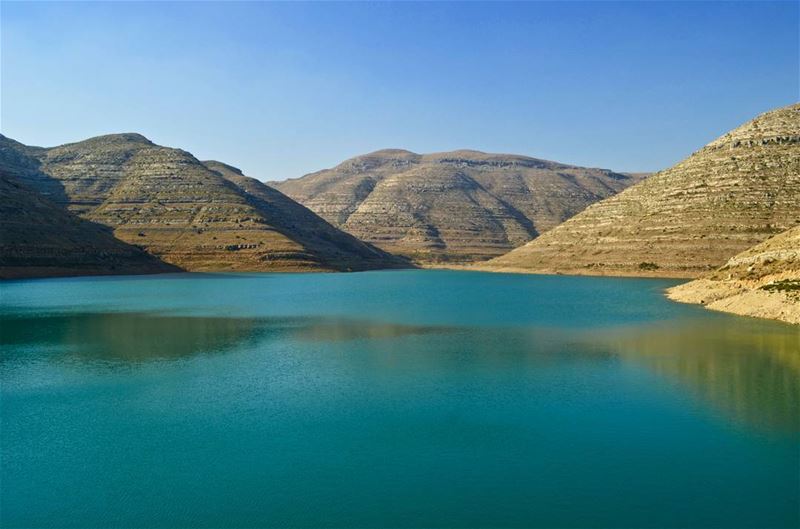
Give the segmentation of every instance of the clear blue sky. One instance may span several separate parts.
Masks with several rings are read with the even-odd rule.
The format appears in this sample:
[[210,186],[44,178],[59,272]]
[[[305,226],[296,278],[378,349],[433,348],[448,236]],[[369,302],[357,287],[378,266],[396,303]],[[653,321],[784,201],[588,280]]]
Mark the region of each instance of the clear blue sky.
[[50,146],[111,132],[136,131],[161,144],[187,149],[201,159],[220,159],[262,179],[281,179],[328,167],[354,155],[392,146],[425,153],[462,148],[523,154],[577,164],[632,171],[656,170],[673,164],[722,133],[768,109],[800,100],[799,2],[642,2],[419,3],[10,3],[0,3],[2,35],[0,131],[27,144]]

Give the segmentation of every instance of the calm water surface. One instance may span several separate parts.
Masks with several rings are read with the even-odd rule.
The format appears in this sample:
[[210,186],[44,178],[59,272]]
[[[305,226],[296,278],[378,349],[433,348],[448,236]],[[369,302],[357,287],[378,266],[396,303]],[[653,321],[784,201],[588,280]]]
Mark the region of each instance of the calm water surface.
[[348,274],[280,275],[198,275],[48,280],[0,283],[0,526],[5,527],[703,527],[797,527],[800,523],[800,332],[797,327],[714,313],[663,299],[662,291],[671,281],[486,274],[435,270]]

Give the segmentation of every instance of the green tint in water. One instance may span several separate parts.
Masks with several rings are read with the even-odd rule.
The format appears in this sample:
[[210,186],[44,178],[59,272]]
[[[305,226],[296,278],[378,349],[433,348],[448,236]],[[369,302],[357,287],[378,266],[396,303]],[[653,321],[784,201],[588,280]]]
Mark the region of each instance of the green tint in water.
[[796,527],[800,522],[800,334],[796,327],[724,315],[666,301],[660,293],[669,281],[531,276],[417,271],[329,275],[201,275],[32,281],[1,284],[0,523],[3,527],[177,527],[358,526],[431,527]]

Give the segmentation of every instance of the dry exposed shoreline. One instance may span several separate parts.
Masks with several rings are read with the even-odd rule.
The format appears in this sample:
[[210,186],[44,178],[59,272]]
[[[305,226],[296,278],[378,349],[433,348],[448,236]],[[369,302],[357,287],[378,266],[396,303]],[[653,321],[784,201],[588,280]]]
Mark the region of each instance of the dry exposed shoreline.
[[513,274],[554,275],[608,277],[647,278],[678,279],[692,279],[697,277],[699,273],[688,271],[684,272],[672,270],[646,270],[633,272],[629,269],[599,268],[565,269],[534,269],[519,267],[495,267],[483,266],[481,262],[476,264],[433,264],[423,265],[423,268],[474,271]]
[[771,289],[770,286],[779,285],[781,281],[797,280],[796,273],[789,277],[772,276],[758,281],[698,279],[667,290],[667,298],[677,302],[701,304],[710,309],[740,315],[771,319],[800,325],[800,291],[784,289]]

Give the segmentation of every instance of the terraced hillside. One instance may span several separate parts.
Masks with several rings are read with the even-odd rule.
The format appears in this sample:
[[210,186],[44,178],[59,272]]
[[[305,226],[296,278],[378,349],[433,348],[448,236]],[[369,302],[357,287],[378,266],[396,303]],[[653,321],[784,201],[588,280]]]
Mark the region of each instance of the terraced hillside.
[[641,175],[628,175],[601,169],[589,169],[521,156],[462,151],[422,155],[402,150],[384,150],[350,159],[335,167],[290,180],[270,184],[311,209],[335,225],[390,252],[406,256],[422,263],[445,261],[458,262],[480,261],[502,254],[549,230],[592,203],[612,195],[641,179]]
[[[55,203],[91,221],[110,227],[118,239],[139,246],[165,262],[193,271],[352,270],[404,266],[401,260],[332,227],[324,221],[277,192],[271,195],[272,207],[199,161],[188,152],[156,145],[139,134],[115,134],[48,149],[26,147],[7,138],[0,138],[2,164],[16,167],[23,183],[43,194]],[[279,218],[280,214],[295,215],[291,218]],[[308,236],[309,231],[317,234],[317,238]]]
[[107,228],[85,220],[57,206],[20,182],[7,171],[0,170],[0,271],[0,279],[57,276],[167,272],[176,270],[136,247],[116,239]]
[[619,194],[594,205],[537,239],[486,264],[487,269],[528,272],[545,272],[692,277],[714,270],[732,256],[800,223],[800,105],[796,104],[765,113],[719,138],[673,167],[652,176]]

